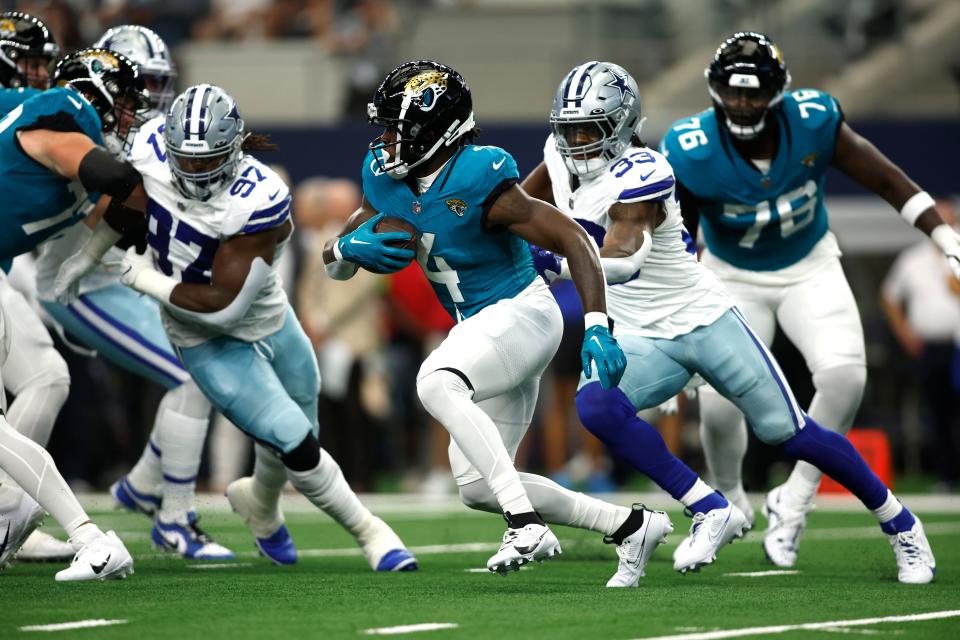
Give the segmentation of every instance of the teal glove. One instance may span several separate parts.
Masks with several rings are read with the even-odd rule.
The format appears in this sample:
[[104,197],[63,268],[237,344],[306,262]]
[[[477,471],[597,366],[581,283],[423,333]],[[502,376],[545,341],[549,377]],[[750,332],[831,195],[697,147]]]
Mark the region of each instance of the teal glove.
[[616,387],[621,379],[627,365],[627,360],[623,351],[606,326],[598,325],[593,325],[586,330],[581,353],[582,366],[586,378],[590,379],[592,375],[592,368],[591,361],[596,362],[597,373],[601,384],[604,389],[610,389]]
[[391,242],[410,240],[410,234],[402,232],[376,233],[373,228],[385,215],[381,213],[368,220],[352,232],[339,239],[338,244],[339,250],[344,260],[357,264],[364,268],[377,273],[392,273],[405,268],[416,255],[411,249],[391,246]]

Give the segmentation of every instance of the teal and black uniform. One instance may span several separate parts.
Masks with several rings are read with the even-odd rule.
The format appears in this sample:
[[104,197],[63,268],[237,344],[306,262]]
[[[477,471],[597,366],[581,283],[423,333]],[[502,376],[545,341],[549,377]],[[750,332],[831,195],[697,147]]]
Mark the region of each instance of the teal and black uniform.
[[38,89],[24,87],[12,89],[0,89],[0,117],[4,116],[18,106],[28,99],[42,92]]
[[417,228],[420,238],[417,259],[443,306],[458,322],[503,299],[515,297],[537,277],[526,241],[508,231],[486,224],[486,214],[500,195],[519,181],[517,166],[510,154],[498,147],[465,145],[455,153],[426,192],[420,195],[415,179],[395,180],[380,170],[372,151],[367,154],[362,170],[362,184],[365,197],[377,212],[407,220]]
[[765,175],[735,149],[729,133],[713,108],[674,123],[665,135],[660,148],[674,169],[685,218],[697,209],[706,246],[713,255],[738,268],[754,271],[771,271],[788,267],[807,255],[828,230],[827,212],[824,203],[824,183],[826,171],[833,157],[837,133],[844,117],[835,98],[818,90],[800,89],[785,95],[780,106],[770,115],[767,126],[778,128],[779,147]]
[[80,93],[68,88],[57,88],[35,94],[14,108],[0,120],[0,192],[4,196],[3,211],[0,215],[0,261],[6,261],[31,250],[48,238],[85,217],[92,209],[100,196],[96,193],[87,193],[79,183],[60,177],[25,154],[21,148],[16,135],[18,131],[38,129],[82,133],[99,145],[103,144],[100,118],[92,106]]

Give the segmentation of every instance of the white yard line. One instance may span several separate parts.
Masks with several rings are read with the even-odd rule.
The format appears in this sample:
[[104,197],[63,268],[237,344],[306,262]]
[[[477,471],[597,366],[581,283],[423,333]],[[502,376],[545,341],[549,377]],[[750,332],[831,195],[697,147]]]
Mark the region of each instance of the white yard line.
[[367,635],[391,635],[415,633],[419,632],[448,629],[454,629],[460,626],[455,623],[422,623],[420,624],[404,625],[388,627],[366,629],[361,632]]
[[720,630],[664,636],[648,637],[637,640],[718,640],[759,635],[776,634],[799,630],[825,630],[888,623],[913,622],[956,617],[960,616],[960,610],[947,610],[928,613],[833,621],[759,627],[754,627],[726,630]]
[[[404,516],[423,518],[433,514],[437,515],[452,514],[465,515],[478,513],[465,507],[455,495],[435,497],[412,494],[362,494],[361,498],[365,505],[379,515]],[[897,496],[916,513],[960,513],[960,496],[950,495],[905,494]],[[656,509],[676,509],[679,505],[664,492],[595,494],[601,498],[619,504],[639,502]],[[835,495],[818,495],[815,500],[818,511],[830,512],[859,511],[864,508],[853,496]],[[284,513],[310,513],[323,517],[311,503],[298,494],[285,493],[282,498]],[[223,494],[197,494],[196,504],[200,512],[229,512],[230,508]],[[113,498],[108,494],[88,493],[79,495],[82,505],[90,511],[111,511],[114,507]],[[765,494],[753,493],[747,496],[758,511],[762,505]]]
[[767,570],[769,571],[747,572],[724,573],[723,576],[734,577],[765,577],[772,576],[795,575],[799,574],[800,570]]
[[215,563],[189,564],[185,565],[187,568],[204,570],[215,569],[228,569],[248,567],[252,566],[252,563],[246,562],[227,562],[223,563]]
[[52,632],[97,627],[125,624],[129,621],[121,619],[114,620],[100,619],[90,619],[80,621],[41,625],[32,625],[19,627],[19,631],[30,632]]

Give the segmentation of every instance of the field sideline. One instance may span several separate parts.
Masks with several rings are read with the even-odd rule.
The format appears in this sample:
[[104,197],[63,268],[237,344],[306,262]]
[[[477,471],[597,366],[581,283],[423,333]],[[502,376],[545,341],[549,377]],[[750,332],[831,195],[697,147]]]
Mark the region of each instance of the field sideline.
[[235,562],[200,563],[165,556],[150,548],[148,519],[111,510],[108,497],[94,494],[81,498],[100,525],[116,529],[135,556],[137,574],[123,582],[58,584],[52,578],[59,565],[15,564],[0,574],[0,638],[52,633],[56,637],[111,638],[231,638],[281,637],[356,638],[384,634],[415,638],[675,638],[702,640],[741,637],[801,638],[836,632],[914,638],[956,638],[960,622],[960,498],[921,496],[904,498],[923,519],[938,561],[938,581],[928,586],[898,585],[893,554],[872,517],[847,498],[820,498],[793,571],[778,572],[764,561],[757,531],[722,551],[717,563],[692,576],[675,574],[669,557],[690,524],[664,494],[613,495],[622,504],[637,500],[669,512],[676,528],[650,564],[639,589],[609,590],[602,586],[615,569],[616,553],[595,534],[558,526],[564,556],[502,579],[482,569],[503,531],[503,521],[493,515],[470,512],[451,499],[429,500],[414,496],[392,495],[366,496],[365,501],[395,528],[420,559],[420,573],[380,575],[370,572],[349,536],[298,496],[284,496],[288,523],[302,554],[295,567],[276,567],[256,555],[245,527],[219,496],[200,496],[203,527],[239,555]]

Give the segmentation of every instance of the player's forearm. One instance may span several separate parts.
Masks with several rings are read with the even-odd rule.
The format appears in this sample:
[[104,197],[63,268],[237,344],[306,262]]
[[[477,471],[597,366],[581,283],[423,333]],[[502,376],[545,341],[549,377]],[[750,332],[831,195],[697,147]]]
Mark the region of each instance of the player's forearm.
[[324,246],[323,253],[324,266],[327,274],[331,279],[338,280],[348,280],[354,276],[360,267],[355,263],[345,260],[339,251],[338,244],[340,237],[336,236],[327,240]]
[[202,313],[210,313],[223,310],[236,298],[237,292],[228,290],[205,284],[197,284],[177,283],[172,290],[169,299],[169,305],[184,310]]

